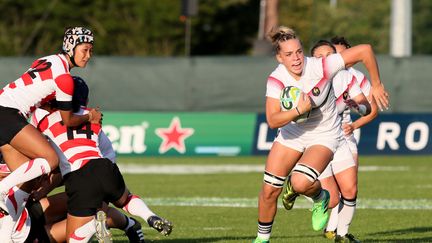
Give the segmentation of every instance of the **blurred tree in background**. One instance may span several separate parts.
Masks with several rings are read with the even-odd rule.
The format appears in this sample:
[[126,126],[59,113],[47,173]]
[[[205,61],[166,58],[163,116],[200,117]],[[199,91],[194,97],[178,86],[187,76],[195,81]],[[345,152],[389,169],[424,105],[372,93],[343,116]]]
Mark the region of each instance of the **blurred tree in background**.
[[432,54],[432,1],[428,0],[415,0],[411,3],[413,3],[413,41],[412,39],[413,47],[413,54]]
[[[60,50],[63,32],[66,26],[83,25],[92,29],[96,37],[95,52],[100,55],[165,56],[184,56],[185,40],[185,24],[180,17],[181,0],[92,0],[71,0],[67,1],[53,0],[28,1],[24,0],[2,0],[0,4],[1,17],[0,22],[0,56],[38,56],[54,53]],[[347,37],[353,44],[362,43],[372,43],[377,53],[388,54],[389,50],[390,0],[377,1],[369,0],[339,0],[335,6],[331,5],[329,0],[279,0],[279,24],[290,26],[295,29],[303,41],[307,53],[311,44],[320,39],[340,35]],[[249,55],[252,51],[253,42],[257,38],[260,0],[199,0],[198,16],[192,17],[191,55]],[[413,0],[413,54],[432,54],[432,0]]]

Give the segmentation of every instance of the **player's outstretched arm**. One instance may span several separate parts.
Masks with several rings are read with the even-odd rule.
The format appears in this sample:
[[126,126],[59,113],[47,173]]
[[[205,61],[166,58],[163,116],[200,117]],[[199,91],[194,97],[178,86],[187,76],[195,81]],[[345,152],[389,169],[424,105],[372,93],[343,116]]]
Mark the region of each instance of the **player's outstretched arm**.
[[351,66],[359,62],[363,62],[370,75],[372,86],[372,94],[377,103],[378,107],[382,110],[384,109],[388,109],[389,105],[389,96],[383,85],[381,81],[380,76],[379,70],[375,55],[372,48],[370,44],[362,44],[350,48],[340,52],[341,55],[344,60],[346,66]]

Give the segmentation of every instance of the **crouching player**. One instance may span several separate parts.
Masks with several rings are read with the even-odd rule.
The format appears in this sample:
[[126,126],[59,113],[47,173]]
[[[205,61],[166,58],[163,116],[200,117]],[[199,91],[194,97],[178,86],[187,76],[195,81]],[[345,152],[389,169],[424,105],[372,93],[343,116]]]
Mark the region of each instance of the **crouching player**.
[[[74,128],[64,126],[58,111],[47,112],[39,109],[32,118],[39,130],[50,139],[60,158],[60,170],[63,177],[68,198],[67,205],[67,223],[66,230],[68,242],[87,242],[93,234],[87,226],[94,221],[97,209],[102,207],[103,202],[109,202],[131,214],[142,218],[151,226],[164,235],[169,235],[173,227],[172,223],[155,215],[138,196],[130,193],[116,164],[108,158],[104,157],[100,150],[99,145],[110,143],[102,131],[100,124],[92,124],[88,123]],[[73,112],[80,114],[86,114],[89,112],[85,109],[88,99],[88,87],[80,77],[73,77],[75,85],[73,100]]]
[[[37,242],[41,243],[56,242],[62,242],[66,241],[66,219],[67,207],[66,209],[67,196],[65,191],[57,194],[42,198],[38,201],[32,200],[29,201],[16,222],[10,221],[5,221],[6,215],[0,215],[0,227],[5,227],[7,223],[13,223],[12,228],[12,233],[10,238],[11,242],[19,243],[24,242]],[[117,228],[124,231],[128,237],[130,242],[144,242],[139,240],[142,236],[141,226],[136,220],[125,215],[114,208],[104,205],[104,209],[108,217],[106,222],[109,228]],[[8,198],[14,201],[18,201],[21,193],[19,187],[15,187],[8,192]],[[0,164],[0,181],[11,173],[5,164]],[[96,226],[89,224],[89,231],[96,233]]]

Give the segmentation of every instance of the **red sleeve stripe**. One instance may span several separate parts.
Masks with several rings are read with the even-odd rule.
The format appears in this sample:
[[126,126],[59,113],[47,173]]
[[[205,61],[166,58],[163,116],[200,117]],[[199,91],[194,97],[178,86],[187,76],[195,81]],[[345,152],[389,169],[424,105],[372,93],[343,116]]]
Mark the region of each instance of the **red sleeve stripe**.
[[37,119],[37,115],[35,112],[32,117],[31,116],[32,122],[37,128],[39,126],[38,121],[39,120],[41,119]]
[[48,115],[44,116],[39,122],[39,124],[37,122],[37,120],[35,124],[37,124],[38,124],[38,126],[39,131],[44,132],[48,127]]
[[57,54],[57,58],[58,56],[61,61],[63,65],[65,72],[65,73],[69,73],[69,72],[66,62],[58,55]]
[[[314,87],[321,87],[328,81],[327,70],[325,59],[326,58],[322,58],[322,64],[323,76],[322,78]],[[308,92],[309,97],[311,95],[312,95],[313,88]]]
[[14,210],[15,210],[15,213],[17,213],[18,209],[17,211],[18,207],[18,204],[15,197],[14,192],[15,191],[11,188],[12,189],[9,189],[7,197],[12,205]]
[[368,81],[368,80],[365,75],[364,77],[360,84],[360,87],[363,88],[364,86]]
[[347,88],[347,89],[351,89],[351,88],[355,83],[356,81],[357,83],[357,80],[355,76],[353,74],[352,79],[349,84]]
[[26,209],[24,209],[19,220],[17,224],[16,231],[18,231],[18,232],[22,230],[23,226],[24,226],[26,221],[28,217],[28,213]]
[[89,146],[95,148],[97,146],[95,141],[84,138],[74,138],[76,139],[66,141],[59,146],[62,151],[66,151],[71,148],[82,146]]
[[22,79],[25,86],[29,85],[33,83],[33,80],[30,75],[31,74],[25,73],[21,76],[21,80]]
[[53,78],[52,69],[50,68],[42,72],[39,72],[41,80],[43,81],[48,80],[52,80]]
[[75,161],[80,160],[86,159],[101,158],[101,155],[96,151],[86,151],[84,152],[78,153],[73,156],[70,159],[69,157],[69,162],[73,164]]
[[278,88],[283,89],[285,86],[282,81],[274,77],[271,76],[269,77],[267,82],[268,82],[274,85],[280,87]]

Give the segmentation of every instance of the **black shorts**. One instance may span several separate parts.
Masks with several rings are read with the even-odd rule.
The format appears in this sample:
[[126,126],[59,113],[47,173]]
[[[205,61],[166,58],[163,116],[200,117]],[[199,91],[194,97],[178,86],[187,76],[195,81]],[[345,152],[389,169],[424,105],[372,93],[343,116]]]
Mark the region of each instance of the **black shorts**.
[[123,178],[116,164],[111,162],[108,158],[90,160],[85,166],[64,176],[64,183],[68,199],[67,203],[68,211],[72,216],[83,217],[95,215],[97,209],[102,207],[102,202],[116,202],[124,194],[126,187]]
[[19,112],[19,110],[12,108],[0,106],[0,146],[10,143],[10,141],[14,138],[16,134],[22,130],[25,126],[29,124],[24,116],[22,116]]
[[28,201],[26,205],[26,207],[29,213],[29,216],[31,220],[31,226],[29,234],[24,242],[29,243],[38,242],[43,243],[47,242],[48,243],[50,242],[49,237],[46,231],[45,226],[45,219],[43,211],[41,206],[39,202],[29,201]]

